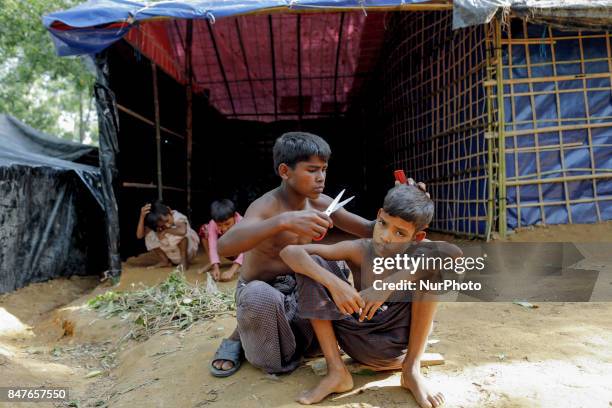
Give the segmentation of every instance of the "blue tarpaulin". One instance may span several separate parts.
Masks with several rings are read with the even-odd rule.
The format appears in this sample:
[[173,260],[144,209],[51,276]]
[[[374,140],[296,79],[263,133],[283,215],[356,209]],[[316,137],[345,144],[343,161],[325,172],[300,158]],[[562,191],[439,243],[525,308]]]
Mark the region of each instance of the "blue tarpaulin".
[[[521,25],[515,26],[512,32],[513,44],[503,46],[504,81],[515,81],[504,88],[506,127],[506,175],[508,181],[522,184],[509,186],[507,192],[508,213],[507,220],[509,229],[539,224],[593,223],[612,219],[612,180],[609,176],[612,165],[612,102],[608,45],[611,37],[607,33],[583,32],[581,39],[578,32],[557,31],[546,26],[529,24],[523,29]],[[520,42],[526,39],[534,39],[540,42],[528,45]],[[562,183],[560,178],[569,178]]]
[[119,0],[92,0],[68,10],[51,13],[43,17],[43,22],[52,35],[59,56],[91,54],[98,53],[123,37],[135,25],[148,20],[164,18],[185,19],[207,19],[212,22],[218,19],[232,16],[283,9],[290,10],[327,10],[332,9],[345,10],[402,8],[402,5],[427,2],[427,0],[294,0],[287,1],[279,0],[255,0],[169,1],[154,3],[148,3]]
[[565,28],[584,29],[610,29],[612,25],[612,0],[453,0],[453,29],[488,23],[501,10],[510,11],[520,17],[526,17],[532,22],[554,25]]

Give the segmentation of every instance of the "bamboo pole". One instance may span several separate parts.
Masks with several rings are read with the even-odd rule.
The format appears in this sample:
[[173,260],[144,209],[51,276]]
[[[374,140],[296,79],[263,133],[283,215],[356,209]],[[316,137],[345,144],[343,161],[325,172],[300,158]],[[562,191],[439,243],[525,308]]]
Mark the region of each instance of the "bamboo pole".
[[[591,168],[591,174],[596,175],[596,164],[593,150],[592,129],[588,128],[587,131],[589,156]],[[591,116],[587,88],[587,81],[583,78],[583,88],[582,92],[583,96],[583,101],[585,108],[585,115],[587,118],[587,124],[591,124]],[[582,36],[582,32],[579,32],[579,46],[581,63],[580,64],[582,73],[586,73],[585,59],[585,55]],[[597,221],[602,221],[602,219],[598,201],[597,184],[594,178],[592,181],[592,187],[595,200],[595,205],[597,217]]]
[[584,143],[580,142],[575,142],[573,143],[564,143],[563,145],[559,144],[551,145],[543,145],[528,147],[522,147],[510,148],[506,149],[506,153],[519,153],[517,152],[526,153],[538,153],[544,151],[556,150],[562,147],[565,149],[568,148],[574,148],[578,147],[585,148]]
[[[525,175],[516,176],[511,178],[507,178],[507,180],[519,180],[530,179],[534,178],[538,176],[538,174],[523,174]],[[569,169],[565,169],[565,172],[591,172],[591,168],[571,168]],[[548,171],[544,171],[539,174],[539,176],[544,176],[552,174],[561,173],[564,171],[560,170],[550,170]],[[608,173],[612,173],[612,169],[604,168],[598,168],[597,170],[603,174]]]
[[[516,106],[514,94],[515,89],[515,85],[509,85],[510,95],[511,113],[513,121],[512,124],[512,130],[516,129],[514,122],[514,118],[516,118]],[[508,55],[508,76],[511,81],[513,78],[513,49],[512,44],[507,45]],[[521,198],[520,189],[516,188],[516,201],[519,205],[517,208],[517,226],[521,227],[521,209],[520,204]],[[514,166],[515,170],[519,168],[518,155],[513,152]],[[506,150],[506,154],[510,150],[517,148],[518,144],[517,136],[513,136],[513,148]],[[512,30],[508,30],[508,41],[513,41]],[[536,128],[534,122],[530,122],[533,128]],[[531,71],[528,71],[528,76],[531,77]],[[532,103],[532,107],[536,105]],[[533,119],[533,111],[532,113],[532,121]],[[526,65],[529,66],[529,61]],[[531,85],[529,89],[532,89]]]
[[157,181],[158,199],[163,201],[162,165],[161,142],[159,100],[157,70],[156,64],[151,60],[152,75],[153,79],[153,91],[155,124],[156,146]]
[[[570,200],[571,204],[592,203],[596,203],[600,201],[612,201],[612,196],[604,196],[602,197],[598,197],[597,199],[593,198],[589,198],[579,199]],[[547,201],[543,204],[546,206],[554,206],[565,205],[565,201]],[[522,203],[521,206],[526,207],[535,207],[541,205],[537,201],[532,203]],[[516,208],[517,204],[508,205],[508,208]]]
[[505,126],[504,103],[504,91],[502,51],[501,41],[502,37],[500,21],[496,18],[494,23],[495,27],[496,68],[498,115],[497,121],[498,129],[498,156],[499,166],[498,170],[499,206],[499,220],[498,227],[500,236],[504,238],[507,233],[506,194],[506,174],[505,151]]
[[[545,91],[521,92],[514,92],[511,94],[515,97],[520,96],[531,96],[548,95],[552,95],[568,93],[576,93],[580,91],[584,91],[588,92],[595,91],[611,91],[612,89],[611,87],[592,87],[588,88],[579,88],[563,89],[559,89],[558,92],[553,90]],[[538,119],[539,122],[547,120],[544,119]],[[557,122],[556,118],[553,122]],[[599,120],[603,117],[598,117]],[[575,121],[575,118],[570,120]],[[576,80],[583,80],[580,78]],[[567,121],[569,119],[563,119]],[[512,66],[515,68],[517,66]]]
[[[532,123],[532,128],[536,129],[537,119],[537,107],[534,95],[530,95]],[[532,79],[531,58],[531,54],[529,48],[529,46],[525,45],[525,56],[527,65],[528,77]],[[535,152],[536,173],[541,174],[541,164],[539,151]],[[538,199],[541,203],[544,201],[543,192],[540,184],[537,185],[538,195]],[[544,224],[546,224],[546,215],[543,204],[540,207],[540,216]],[[535,148],[539,150],[539,134],[536,132],[533,136]],[[528,35],[527,22],[523,20],[523,33],[526,38]],[[517,152],[512,153],[516,159],[516,167],[518,170],[518,156]],[[528,86],[530,92],[534,92],[533,83],[529,83]],[[517,187],[517,197],[520,197],[520,189]],[[520,211],[517,219],[519,220],[518,226],[520,227]],[[517,115],[513,114],[513,118]],[[517,198],[517,202],[521,202]],[[514,100],[513,96],[510,97]],[[516,141],[516,135],[515,137],[515,143]]]
[[587,180],[596,179],[612,179],[612,173],[602,173],[598,174],[592,174],[584,175],[568,176],[549,178],[541,178],[530,180],[518,180],[508,181],[507,184],[509,186],[513,186],[532,185],[537,184],[558,183],[562,183],[566,184],[567,182]]
[[[557,66],[564,65],[572,65],[579,64],[581,60],[564,60],[562,61],[557,61]],[[551,62],[540,62],[536,63],[532,62],[532,68],[537,67],[545,67],[553,65]],[[607,58],[591,58],[587,61],[592,62],[607,62]],[[527,64],[514,64],[514,68],[527,68]]]
[[[158,189],[159,185],[151,183],[149,184],[145,183],[129,182],[123,182],[121,186],[125,188],[146,189]],[[186,190],[182,188],[175,187],[169,186],[163,186],[162,188],[165,190],[181,192],[185,192]]]
[[193,20],[189,19],[187,22],[187,28],[185,52],[185,67],[187,79],[186,94],[186,197],[187,215],[191,220],[192,208],[191,210],[192,188],[192,166],[193,144],[193,91],[192,52],[193,30]]
[[[553,63],[552,66],[554,82],[554,89],[558,93],[555,95],[557,119],[561,117],[561,104],[559,92],[560,87],[556,78],[558,78],[557,71],[555,47],[551,47],[551,58]],[[569,224],[573,223],[571,207],[569,203],[569,190],[566,182],[563,182],[564,195],[566,204],[565,203]],[[567,167],[565,163],[565,156],[563,146],[564,142],[563,139],[563,131],[559,132],[560,156],[561,167],[565,178],[565,170]],[[552,29],[549,25],[547,30],[550,38],[553,38]],[[557,126],[561,126],[560,121]]]
[[610,73],[593,73],[591,74],[584,74],[562,75],[558,75],[554,74],[553,76],[537,77],[529,78],[511,79],[513,80],[508,79],[503,81],[503,84],[507,85],[512,84],[526,84],[530,83],[553,82],[572,81],[584,79],[591,79],[608,78]]
[[[495,187],[493,161],[494,137],[493,120],[493,105],[491,97],[486,97],[487,123],[487,133],[485,133],[485,141],[487,149],[487,210],[486,231],[485,236],[487,242],[490,241],[494,220],[494,215]],[[492,73],[495,68],[492,62],[492,54],[494,50],[489,46],[493,43],[487,38],[486,69],[486,75],[487,81],[492,81]],[[487,96],[492,95],[492,88],[488,86],[484,86]],[[490,35],[490,25],[487,29],[487,37]]]
[[[578,121],[586,121],[586,118],[576,117],[578,118],[570,118],[550,119],[539,119],[538,122],[541,123],[575,122]],[[602,121],[612,121],[612,116],[605,116],[603,115],[596,118],[600,123],[605,123]],[[519,125],[530,124],[532,121],[521,120],[517,120],[513,122],[515,125]],[[590,88],[588,91],[594,90],[595,91],[612,91],[612,88]],[[514,96],[525,96],[515,92]],[[545,127],[539,129],[546,129]],[[554,94],[553,92],[548,94]]]
[[[139,114],[120,104],[117,104],[117,108],[121,111],[155,128],[155,122]],[[180,139],[185,139],[184,136],[176,132],[162,126],[160,126],[160,130],[164,132],[177,137]]]
[[600,128],[612,127],[612,122],[607,123],[595,123],[575,125],[566,125],[552,126],[534,129],[527,129],[516,131],[512,131],[506,132],[506,136],[520,136],[531,135],[535,133],[548,133],[587,129]]

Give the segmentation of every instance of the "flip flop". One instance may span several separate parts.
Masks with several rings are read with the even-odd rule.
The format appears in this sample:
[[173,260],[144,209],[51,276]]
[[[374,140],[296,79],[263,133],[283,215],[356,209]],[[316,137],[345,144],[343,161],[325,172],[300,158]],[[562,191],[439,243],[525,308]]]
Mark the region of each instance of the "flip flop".
[[[210,364],[210,371],[213,376],[218,377],[228,377],[234,374],[240,368],[242,360],[242,347],[240,341],[227,339],[223,339]],[[228,370],[217,369],[212,363],[217,360],[224,360],[233,362],[233,367]]]

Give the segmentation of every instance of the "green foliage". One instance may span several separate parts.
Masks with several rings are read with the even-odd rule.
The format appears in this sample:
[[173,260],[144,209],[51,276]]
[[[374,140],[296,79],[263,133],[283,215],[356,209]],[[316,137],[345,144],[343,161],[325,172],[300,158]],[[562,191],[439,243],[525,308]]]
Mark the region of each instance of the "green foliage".
[[61,58],[57,56],[50,36],[42,23],[42,16],[50,12],[71,7],[79,3],[79,0],[0,0],[0,112],[9,113],[32,126],[50,134],[77,141],[82,140],[97,143],[97,120],[92,94],[94,78],[79,58]]
[[231,294],[209,290],[199,285],[191,285],[180,271],[174,270],[165,281],[156,286],[132,292],[117,292],[109,291],[92,299],[88,302],[88,307],[99,312],[104,317],[120,316],[133,322],[133,328],[128,335],[133,338],[147,338],[160,330],[186,330],[196,321],[206,319],[235,310],[234,298]]

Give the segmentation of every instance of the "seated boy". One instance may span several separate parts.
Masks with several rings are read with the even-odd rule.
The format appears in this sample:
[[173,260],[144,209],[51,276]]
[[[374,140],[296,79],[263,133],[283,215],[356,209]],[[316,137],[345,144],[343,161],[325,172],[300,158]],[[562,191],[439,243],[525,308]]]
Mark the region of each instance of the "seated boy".
[[181,265],[186,271],[190,261],[196,256],[199,243],[198,235],[189,225],[187,217],[176,210],[172,210],[160,201],[156,201],[152,204],[147,204],[142,207],[136,234],[138,239],[145,239],[145,244],[148,251],[152,251],[157,255],[159,262],[151,267],[164,267],[173,265]]
[[[286,246],[279,255],[298,275],[298,316],[310,320],[327,363],[328,373],[314,389],[304,392],[297,401],[304,404],[318,403],[331,393],[349,391],[353,386],[353,381],[341,358],[338,345],[353,359],[379,370],[402,369],[401,385],[410,390],[420,407],[438,407],[444,403],[444,395],[428,388],[420,371],[420,362],[432,324],[437,302],[423,300],[423,293],[393,292],[395,302],[388,302],[390,294],[371,289],[373,280],[385,275],[372,275],[372,267],[375,257],[392,257],[403,251],[412,256],[459,257],[462,253],[456,246],[443,242],[424,241],[425,229],[433,217],[434,205],[430,198],[416,186],[399,185],[389,190],[385,198],[383,208],[379,210],[372,238],[341,242],[331,245],[312,244]],[[353,276],[355,287],[350,284],[346,275],[327,268],[321,260],[345,260],[357,272]],[[414,280],[424,276],[423,270],[413,276],[403,271],[382,279],[391,282],[403,273],[405,278]],[[425,271],[427,276],[433,271]]]
[[[236,210],[234,203],[228,199],[214,201],[211,205],[211,219],[209,223],[201,226],[199,234],[202,245],[209,257],[212,270],[211,275],[215,281],[230,281],[234,276],[242,264],[243,258],[242,253],[235,257],[230,257],[233,263],[229,270],[220,273],[220,259],[217,249],[217,240],[238,222],[243,218]],[[208,268],[204,268],[199,273],[205,272]]]

